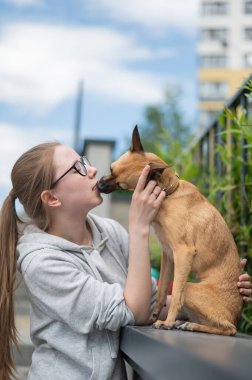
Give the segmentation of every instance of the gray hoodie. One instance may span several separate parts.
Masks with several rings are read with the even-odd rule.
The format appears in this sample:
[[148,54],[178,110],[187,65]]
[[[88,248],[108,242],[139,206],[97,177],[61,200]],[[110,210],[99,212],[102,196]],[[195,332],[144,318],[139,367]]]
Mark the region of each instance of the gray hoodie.
[[[31,338],[35,348],[28,380],[85,380],[126,379],[125,368],[119,350],[119,339],[120,327],[130,324],[134,324],[134,316],[124,301],[123,290],[127,274],[128,258],[128,238],[127,233],[120,224],[112,220],[102,218],[88,214],[88,220],[94,237],[93,246],[80,246],[64,239],[44,232],[36,227],[31,225],[27,227],[19,240],[17,248],[18,260],[18,267],[23,276],[24,281],[31,303]],[[155,291],[153,283],[153,295]]]

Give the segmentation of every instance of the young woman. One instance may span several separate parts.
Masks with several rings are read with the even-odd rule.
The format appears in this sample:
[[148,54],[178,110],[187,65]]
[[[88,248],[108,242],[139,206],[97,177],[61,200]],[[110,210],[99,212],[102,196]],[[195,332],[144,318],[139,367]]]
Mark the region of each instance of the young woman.
[[[149,167],[145,167],[133,195],[129,213],[129,240],[126,232],[117,222],[92,215],[88,212],[101,203],[102,199],[96,188],[96,168],[92,167],[86,159],[78,155],[72,148],[56,143],[46,143],[34,147],[20,157],[14,166],[11,175],[13,188],[3,204],[1,216],[0,235],[0,343],[0,380],[9,380],[13,371],[13,363],[11,353],[11,345],[17,343],[13,309],[13,294],[16,266],[22,274],[31,303],[31,338],[35,347],[29,376],[30,380],[40,380],[126,379],[125,369],[119,351],[119,337],[120,327],[130,324],[145,324],[148,319],[151,303],[155,293],[155,288],[151,281],[148,239],[150,226],[166,194],[152,181],[146,185]],[[31,221],[20,234],[20,226],[21,222],[16,214],[15,203],[17,197]],[[239,280],[246,301],[250,297],[250,276],[243,275]]]

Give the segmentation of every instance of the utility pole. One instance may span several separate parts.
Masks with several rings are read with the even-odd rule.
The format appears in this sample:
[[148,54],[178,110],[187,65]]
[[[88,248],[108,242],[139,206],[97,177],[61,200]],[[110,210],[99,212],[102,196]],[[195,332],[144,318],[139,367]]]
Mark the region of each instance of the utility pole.
[[74,134],[74,139],[73,146],[76,151],[79,152],[80,140],[81,119],[82,117],[83,97],[83,91],[84,85],[83,80],[81,80],[78,86],[77,96],[76,109],[75,117]]

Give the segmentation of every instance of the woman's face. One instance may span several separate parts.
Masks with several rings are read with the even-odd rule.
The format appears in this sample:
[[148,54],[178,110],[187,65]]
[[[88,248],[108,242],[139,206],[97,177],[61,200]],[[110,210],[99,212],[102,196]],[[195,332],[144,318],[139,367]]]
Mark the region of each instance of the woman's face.
[[[87,166],[87,175],[85,176],[80,175],[74,168],[67,173],[55,186],[52,191],[60,200],[64,209],[70,213],[78,213],[79,210],[82,213],[86,213],[101,203],[102,199],[100,194],[95,185],[97,181],[96,177],[97,169],[91,166]],[[54,158],[54,169],[55,167],[54,181],[61,177],[77,160],[80,161],[80,156],[71,148],[64,145],[60,145],[55,147]]]

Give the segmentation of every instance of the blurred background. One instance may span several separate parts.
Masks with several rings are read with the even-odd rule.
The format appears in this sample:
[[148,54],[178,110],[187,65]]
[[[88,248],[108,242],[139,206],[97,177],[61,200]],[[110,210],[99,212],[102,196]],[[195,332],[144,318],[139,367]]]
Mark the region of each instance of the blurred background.
[[130,0],[119,4],[114,0],[71,0],[67,1],[53,0],[0,0],[0,185],[0,205],[10,189],[10,171],[13,164],[20,154],[35,144],[55,139],[81,149],[85,138],[113,139],[116,143],[114,157],[127,147],[126,142],[135,124],[142,125],[145,121],[145,108],[149,105],[158,105],[163,101],[166,88],[172,89],[181,88],[181,101],[184,117],[194,131],[197,126],[197,72],[198,68],[196,52],[199,5],[197,0],[180,0],[173,2],[162,0],[151,1],[139,0]]
[[[13,164],[22,153],[34,145],[46,141],[57,140],[73,147],[81,154],[86,154],[98,171],[98,178],[107,172],[111,161],[128,149],[133,127],[138,124],[145,148],[157,153],[168,163],[172,163],[181,176],[195,183],[221,211],[232,231],[237,242],[241,256],[249,259],[248,270],[252,271],[252,163],[251,102],[252,84],[251,80],[252,64],[252,0],[148,0],[130,0],[119,3],[115,0],[0,0],[0,207],[11,188],[10,174]],[[17,293],[17,322],[24,344],[22,349],[28,360],[21,359],[17,356],[16,360],[25,379],[32,348],[29,339],[28,303],[22,286]],[[104,203],[94,212],[119,220],[127,229],[127,212],[131,194],[117,192],[111,196],[104,196]],[[152,258],[153,268],[158,271],[160,263],[160,249],[155,237],[151,235]],[[245,332],[252,332],[252,307],[245,312],[240,329]]]
[[[225,101],[232,96],[251,71],[252,63],[252,6],[250,0],[179,0],[175,2],[163,0],[150,1],[140,0],[129,0],[119,6],[117,0],[71,0],[63,2],[59,0],[1,0],[0,5],[0,199],[0,206],[11,188],[10,173],[13,164],[20,154],[35,144],[55,139],[72,146],[81,151],[85,139],[113,140],[113,159],[128,147],[128,140],[134,126],[138,123],[140,130],[150,122],[149,107],[160,108],[164,103],[175,104],[180,118],[191,134],[197,135],[221,109]],[[98,176],[104,174],[99,166]]]

